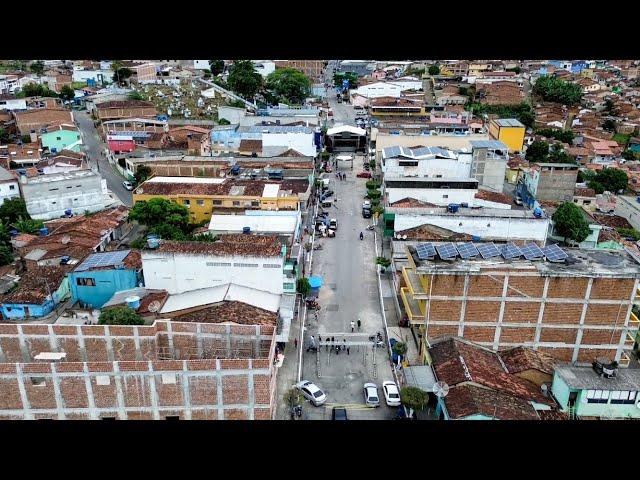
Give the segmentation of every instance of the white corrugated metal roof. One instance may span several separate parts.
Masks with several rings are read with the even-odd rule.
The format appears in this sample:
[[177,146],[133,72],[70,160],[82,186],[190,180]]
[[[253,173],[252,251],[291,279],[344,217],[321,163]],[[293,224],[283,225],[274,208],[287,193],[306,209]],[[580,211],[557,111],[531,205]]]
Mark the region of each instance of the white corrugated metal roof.
[[264,232],[290,234],[295,231],[297,220],[297,216],[257,216],[235,215],[219,215],[213,214],[209,226],[209,230],[215,231],[232,232],[242,232],[244,227],[249,227],[251,232],[264,233]]
[[273,312],[277,312],[279,308],[281,295],[248,287],[235,284],[228,283],[223,285],[207,288],[194,290],[169,296],[160,313],[168,313],[185,309],[226,301],[237,301]]
[[266,184],[263,190],[262,197],[277,198],[279,189],[281,187],[277,184]]
[[327,130],[327,135],[332,135],[344,132],[347,132],[362,136],[366,135],[366,130],[354,126],[346,125],[341,125],[343,126],[338,126],[331,128]]

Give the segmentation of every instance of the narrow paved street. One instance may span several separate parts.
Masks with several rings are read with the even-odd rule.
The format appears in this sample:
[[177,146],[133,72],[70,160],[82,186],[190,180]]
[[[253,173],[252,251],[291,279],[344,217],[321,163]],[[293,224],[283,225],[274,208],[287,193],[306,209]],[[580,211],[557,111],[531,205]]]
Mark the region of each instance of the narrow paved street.
[[122,183],[125,179],[117,172],[104,155],[106,146],[101,140],[90,116],[86,111],[75,111],[74,118],[82,136],[84,150],[87,155],[90,167],[101,174],[101,176],[106,179],[108,188],[112,192],[128,207],[133,206],[132,197],[132,193],[124,188]]

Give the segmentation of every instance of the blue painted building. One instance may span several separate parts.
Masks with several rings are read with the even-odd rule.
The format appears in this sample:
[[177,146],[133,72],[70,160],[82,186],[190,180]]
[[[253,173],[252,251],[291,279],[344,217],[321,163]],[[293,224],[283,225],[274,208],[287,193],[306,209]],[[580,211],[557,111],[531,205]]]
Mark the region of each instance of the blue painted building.
[[30,318],[37,318],[45,316],[52,312],[56,306],[68,298],[69,294],[69,283],[66,275],[67,269],[57,266],[35,268],[22,275],[17,287],[12,291],[0,297],[2,315],[5,320],[21,321]]
[[556,366],[554,374],[551,392],[563,411],[569,414],[569,418],[640,419],[640,369],[619,368],[614,378],[608,378],[599,375],[592,367],[580,367],[568,365]]
[[141,260],[139,252],[134,250],[119,250],[115,251],[96,253],[88,256],[74,271],[69,273],[69,283],[73,301],[94,308],[100,308],[118,291],[131,289],[138,286],[142,278],[141,271]]

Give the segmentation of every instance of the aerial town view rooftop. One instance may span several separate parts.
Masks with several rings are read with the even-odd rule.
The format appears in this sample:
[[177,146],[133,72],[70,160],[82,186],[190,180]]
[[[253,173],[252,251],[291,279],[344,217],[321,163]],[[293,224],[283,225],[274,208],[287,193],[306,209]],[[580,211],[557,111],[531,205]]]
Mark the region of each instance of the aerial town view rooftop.
[[640,419],[640,60],[0,60],[0,420],[398,420],[403,421]]

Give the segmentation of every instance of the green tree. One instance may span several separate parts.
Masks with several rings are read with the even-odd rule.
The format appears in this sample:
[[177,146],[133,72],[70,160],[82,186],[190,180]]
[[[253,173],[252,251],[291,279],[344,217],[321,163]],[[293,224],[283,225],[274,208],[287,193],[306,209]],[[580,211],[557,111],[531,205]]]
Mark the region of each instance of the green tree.
[[75,97],[75,93],[73,89],[70,85],[63,85],[61,89],[59,96],[63,101],[70,101],[74,99]]
[[506,71],[511,71],[516,73],[516,75],[520,74],[521,72],[521,68],[518,66],[517,66],[513,68],[506,69]]
[[223,60],[209,60],[210,69],[211,75],[216,76],[224,72],[224,70],[225,64]]
[[133,309],[127,306],[121,306],[108,309],[101,312],[98,322],[101,325],[144,325],[144,321],[140,315],[136,313]]
[[124,83],[133,75],[134,71],[128,68],[123,65],[122,61],[116,60],[112,62],[111,67],[112,71],[114,72],[112,78],[113,81],[119,84]]
[[31,218],[26,208],[25,201],[21,198],[12,198],[5,201],[0,207],[0,219],[6,224],[10,224],[23,219],[29,219]]
[[587,182],[591,181],[595,179],[596,174],[594,171],[590,170],[579,170],[578,172],[577,181],[580,183]]
[[548,157],[546,161],[553,163],[576,163],[575,158],[565,152],[563,147],[559,144],[552,144]]
[[28,83],[22,87],[21,94],[25,97],[56,97],[59,95],[54,92],[44,85],[33,83]]
[[0,128],[0,143],[5,144],[9,142],[9,132],[4,128]]
[[137,167],[136,171],[134,175],[135,181],[137,185],[141,184],[142,183],[148,179],[152,174],[152,170],[149,166],[145,165],[140,165],[142,166]]
[[8,229],[4,224],[0,223],[0,244],[9,244],[11,237]]
[[32,63],[29,67],[30,71],[37,75],[38,76],[42,76],[45,66],[43,61],[39,60],[37,60]]
[[[465,109],[472,111],[475,115],[488,114],[494,114],[501,118],[516,118],[527,127],[532,127],[534,123],[534,112],[532,106],[525,102],[515,105],[504,105],[500,104],[496,105],[490,105],[475,103],[473,103],[473,98],[475,94],[471,93],[470,98],[470,103],[465,105]],[[473,87],[469,90],[473,93]]]
[[633,228],[617,228],[618,233],[623,237],[627,238],[631,238],[635,241],[636,241],[640,240],[640,232],[639,232]]
[[587,182],[588,187],[594,190],[596,194],[600,194],[604,193],[605,189],[604,185],[601,183],[595,180],[591,180]]
[[128,95],[128,99],[131,100],[135,100],[142,101],[146,100],[144,96],[139,92],[137,91],[133,91]]
[[532,162],[542,162],[546,160],[549,154],[549,144],[544,141],[534,141],[527,148],[525,157],[527,161]]
[[606,190],[616,193],[621,190],[626,190],[628,183],[628,177],[625,171],[614,168],[605,168],[605,169],[598,171],[595,177],[595,181],[603,185]]
[[612,119],[607,119],[602,123],[602,128],[607,131],[614,132],[615,132],[616,128],[616,122]]
[[311,287],[308,278],[304,277],[297,279],[297,281],[296,288],[298,293],[302,294],[303,297],[306,297],[311,291]]
[[12,249],[9,245],[3,244],[5,245],[0,245],[0,265],[7,265],[13,263],[14,259],[14,255],[13,254]]
[[632,161],[636,159],[636,157],[635,153],[631,150],[625,150],[622,154],[622,156],[625,160]]
[[183,231],[187,230],[189,222],[189,212],[187,208],[162,198],[154,198],[144,202],[137,202],[129,214],[129,218],[151,228],[166,224],[171,225]]
[[378,190],[368,190],[367,193],[367,198],[372,199],[379,199],[381,196],[381,192]]
[[334,74],[333,78],[334,86],[342,88],[343,80],[347,79],[349,82],[349,89],[357,88],[358,84],[358,77],[356,73],[352,72],[339,72]]
[[401,402],[404,407],[411,409],[408,415],[411,419],[413,415],[413,411],[421,411],[427,408],[429,398],[428,393],[416,387],[408,386],[410,387],[403,387],[400,392]]
[[544,75],[537,80],[533,88],[533,93],[541,97],[546,101],[561,103],[570,106],[575,105],[580,103],[582,99],[582,88],[577,84],[564,81],[554,76]]
[[554,228],[557,233],[564,238],[565,244],[568,238],[577,243],[584,241],[590,233],[589,225],[584,216],[580,207],[571,202],[565,202],[556,210],[552,217],[554,224]]
[[249,60],[240,60],[234,62],[230,68],[227,82],[232,91],[241,96],[248,99],[253,99],[258,91],[261,89],[263,82],[262,76],[256,71],[253,62]]
[[309,96],[311,89],[311,81],[301,72],[292,68],[282,68],[275,71],[268,75],[266,82],[266,88],[284,99],[288,102],[296,104],[301,104]]
[[605,101],[605,105],[604,110],[611,115],[615,115],[615,105],[611,98],[607,98]]
[[222,119],[218,119],[218,125],[230,125],[230,121],[224,118],[220,118]]
[[186,226],[181,228],[175,225],[166,223],[161,223],[150,228],[148,232],[158,235],[161,239],[180,241],[185,241],[189,239],[188,233],[184,233],[190,229]]
[[434,76],[436,76],[440,74],[440,67],[437,65],[431,65],[430,67],[429,65],[428,71],[429,75]]
[[536,129],[536,134],[549,138],[553,138],[560,141],[564,143],[572,144],[574,138],[574,134],[572,130],[567,130],[548,128]]
[[20,218],[18,221],[13,223],[12,226],[17,230],[22,233],[26,233],[31,234],[37,233],[40,229],[44,227],[44,223],[40,220],[30,219],[24,219]]
[[395,343],[392,349],[393,353],[403,356],[406,355],[408,348],[405,342],[398,342],[396,343]]

